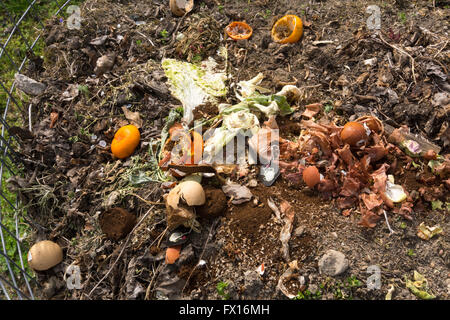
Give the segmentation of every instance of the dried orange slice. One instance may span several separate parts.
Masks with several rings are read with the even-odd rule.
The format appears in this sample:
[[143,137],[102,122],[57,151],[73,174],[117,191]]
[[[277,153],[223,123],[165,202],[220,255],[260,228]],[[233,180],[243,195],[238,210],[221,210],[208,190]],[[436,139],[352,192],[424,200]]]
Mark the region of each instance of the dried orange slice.
[[252,29],[247,23],[243,22],[239,22],[235,21],[235,22],[230,23],[225,29],[229,37],[235,40],[242,40],[247,39],[251,36],[253,31]]
[[289,43],[294,43],[299,41],[303,33],[303,25],[302,21],[298,16],[292,15],[286,15],[278,20],[273,26],[271,34],[274,41],[282,44]]

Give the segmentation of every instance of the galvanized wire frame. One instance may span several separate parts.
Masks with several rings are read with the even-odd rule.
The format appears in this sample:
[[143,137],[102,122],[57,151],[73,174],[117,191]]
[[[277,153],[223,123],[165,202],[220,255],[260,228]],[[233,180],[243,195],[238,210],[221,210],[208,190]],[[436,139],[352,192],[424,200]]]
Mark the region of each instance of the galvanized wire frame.
[[[7,99],[4,111],[0,118],[1,131],[0,138],[0,261],[5,260],[8,271],[6,275],[0,273],[0,300],[2,295],[8,299],[16,299],[9,294],[14,291],[18,299],[34,299],[31,283],[37,284],[35,279],[25,271],[24,262],[22,258],[22,247],[19,232],[19,223],[18,200],[13,205],[2,192],[4,180],[3,172],[7,170],[14,176],[16,170],[5,162],[7,158],[11,163],[16,164],[21,161],[15,152],[12,144],[14,140],[18,141],[14,135],[9,133],[10,127],[7,121],[8,110],[12,102],[23,113],[24,111],[21,104],[13,94],[15,87],[15,82],[12,82],[10,88],[0,79],[0,90],[3,90],[7,95]],[[7,48],[14,36],[18,36],[25,45],[28,51],[32,52],[41,35],[44,28],[44,24],[36,12],[36,4],[37,0],[27,0],[29,5],[22,14],[18,16],[9,12],[3,0],[0,0],[0,6],[6,13],[6,17],[1,17],[13,25],[12,29],[4,43],[0,42],[0,59],[5,56],[16,73],[20,73],[28,61],[27,54],[23,59],[12,56],[8,53]],[[21,23],[27,16],[31,16],[38,24],[34,27],[40,31],[35,39],[27,39],[23,34],[20,28]],[[15,230],[10,230],[2,223],[4,203],[15,212]],[[20,261],[20,266],[8,255],[6,247],[6,239],[13,239],[16,243]],[[58,9],[53,15],[58,16],[62,11],[72,0],[49,0],[57,5]],[[19,274],[23,279],[19,285]],[[31,125],[31,118],[29,122]]]

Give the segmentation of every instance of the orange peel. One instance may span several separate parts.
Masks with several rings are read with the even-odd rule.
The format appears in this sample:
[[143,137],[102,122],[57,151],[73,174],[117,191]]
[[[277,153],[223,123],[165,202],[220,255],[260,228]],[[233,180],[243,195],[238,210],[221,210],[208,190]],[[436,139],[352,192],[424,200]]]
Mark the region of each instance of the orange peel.
[[252,34],[253,30],[248,24],[244,22],[234,21],[229,24],[225,29],[225,30],[229,37],[235,40],[244,40],[249,38]]
[[276,22],[273,27],[271,33],[272,38],[274,41],[282,44],[298,42],[302,36],[303,32],[303,25],[302,21],[298,16],[294,15],[285,15]]

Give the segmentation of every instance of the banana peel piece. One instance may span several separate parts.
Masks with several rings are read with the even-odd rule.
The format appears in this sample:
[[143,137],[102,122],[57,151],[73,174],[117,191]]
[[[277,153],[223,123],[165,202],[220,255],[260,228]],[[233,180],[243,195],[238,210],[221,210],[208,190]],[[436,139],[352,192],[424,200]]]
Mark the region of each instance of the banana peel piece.
[[424,222],[423,222],[419,225],[418,229],[417,236],[424,240],[428,240],[432,238],[434,236],[439,234],[443,232],[443,229],[438,225],[432,227],[426,226]]
[[416,271],[414,271],[414,281],[410,280],[405,276],[406,283],[406,287],[415,295],[419,298],[425,300],[429,300],[437,298],[433,295],[427,292],[428,288],[428,282],[426,278],[422,275]]

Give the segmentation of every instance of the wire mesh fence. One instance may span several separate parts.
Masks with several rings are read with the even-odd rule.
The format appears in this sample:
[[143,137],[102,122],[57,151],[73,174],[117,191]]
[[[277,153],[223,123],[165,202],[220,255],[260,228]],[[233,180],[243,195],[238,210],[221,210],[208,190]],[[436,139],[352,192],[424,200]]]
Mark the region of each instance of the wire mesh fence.
[[26,98],[16,93],[16,84],[14,80],[14,75],[23,71],[31,57],[39,55],[42,43],[41,37],[46,19],[52,16],[59,16],[63,14],[65,9],[72,1],[68,0],[0,0],[0,123],[1,127],[0,142],[0,281],[0,299],[35,299],[33,292],[38,285],[27,266],[26,255],[28,249],[23,242],[25,235],[22,227],[27,224],[27,218],[17,196],[6,188],[8,178],[19,174],[22,159],[15,151],[20,141],[15,137],[13,128],[17,126],[32,126],[29,112],[31,105]]

